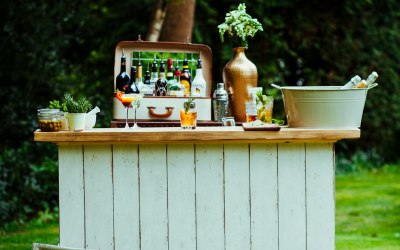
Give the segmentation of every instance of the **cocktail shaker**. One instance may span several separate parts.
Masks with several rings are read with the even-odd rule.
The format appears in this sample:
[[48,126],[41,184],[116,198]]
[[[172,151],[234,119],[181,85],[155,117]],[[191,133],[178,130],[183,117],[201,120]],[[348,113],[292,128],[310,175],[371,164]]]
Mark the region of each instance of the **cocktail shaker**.
[[217,89],[214,91],[213,96],[213,101],[214,117],[214,121],[222,122],[222,118],[223,118],[227,117],[228,113],[228,104],[229,106],[228,96],[227,92],[224,87],[224,83],[218,83],[217,85]]

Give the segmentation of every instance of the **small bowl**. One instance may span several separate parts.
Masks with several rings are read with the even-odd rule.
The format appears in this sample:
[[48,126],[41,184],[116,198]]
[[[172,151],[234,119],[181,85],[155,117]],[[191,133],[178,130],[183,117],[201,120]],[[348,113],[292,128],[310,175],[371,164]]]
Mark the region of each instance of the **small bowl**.
[[85,129],[91,129],[95,126],[96,122],[96,114],[91,114],[93,115],[86,115],[86,120]]

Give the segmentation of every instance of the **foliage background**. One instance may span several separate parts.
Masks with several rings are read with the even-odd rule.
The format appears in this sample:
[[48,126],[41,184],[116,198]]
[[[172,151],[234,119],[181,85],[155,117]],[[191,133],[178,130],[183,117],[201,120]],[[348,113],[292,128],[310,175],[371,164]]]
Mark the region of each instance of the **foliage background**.
[[[87,95],[101,110],[97,126],[109,127],[112,105],[114,50],[117,43],[123,40],[136,40],[138,33],[145,37],[155,0],[136,1],[132,0],[102,0],[98,1],[80,0],[59,1],[19,0],[2,0],[0,4],[0,81],[3,87],[0,92],[1,116],[0,137],[0,223],[17,219],[22,221],[34,215],[36,211],[57,206],[57,148],[53,145],[33,142],[33,133],[36,121],[36,109],[48,106],[48,101],[61,98],[64,92]],[[336,149],[346,158],[351,158],[354,152],[362,152],[367,157],[372,156],[383,162],[399,161],[398,153],[400,134],[400,85],[399,81],[400,63],[400,9],[396,0],[319,1],[277,0],[227,1],[197,0],[193,38],[193,43],[201,43],[209,45],[213,51],[213,87],[222,80],[222,69],[232,56],[231,45],[227,43],[221,44],[216,26],[223,22],[225,13],[244,1],[247,6],[247,12],[262,23],[265,32],[258,32],[254,39],[249,40],[248,58],[257,65],[259,72],[259,85],[265,88],[272,82],[282,85],[342,85],[357,74],[364,78],[375,69],[379,74],[379,87],[369,92],[364,112],[361,140],[339,142]],[[277,118],[284,118],[283,105],[277,92],[268,87],[268,93],[276,95],[275,112]]]

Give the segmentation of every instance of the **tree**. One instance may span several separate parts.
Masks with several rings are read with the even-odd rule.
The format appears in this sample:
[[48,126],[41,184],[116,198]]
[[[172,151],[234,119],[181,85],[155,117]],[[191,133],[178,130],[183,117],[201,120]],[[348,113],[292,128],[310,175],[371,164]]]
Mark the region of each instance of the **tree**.
[[168,1],[164,0],[158,0],[155,8],[147,37],[147,40],[152,41],[162,41],[185,42],[191,42],[192,40],[193,25],[194,21],[194,16],[196,1],[194,0],[172,0]]

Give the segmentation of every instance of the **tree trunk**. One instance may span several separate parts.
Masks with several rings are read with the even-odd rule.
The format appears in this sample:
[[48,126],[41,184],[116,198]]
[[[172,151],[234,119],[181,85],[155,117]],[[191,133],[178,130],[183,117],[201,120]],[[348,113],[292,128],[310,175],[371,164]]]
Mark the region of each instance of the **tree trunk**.
[[196,0],[170,0],[167,4],[166,9],[166,13],[160,36],[160,41],[186,42],[190,43],[192,40],[192,35],[193,29]]
[[147,41],[151,41],[155,42],[159,40],[161,29],[162,29],[165,18],[166,12],[166,1],[162,0],[158,0],[155,8],[154,11],[151,23],[149,27],[149,31],[146,38]]

